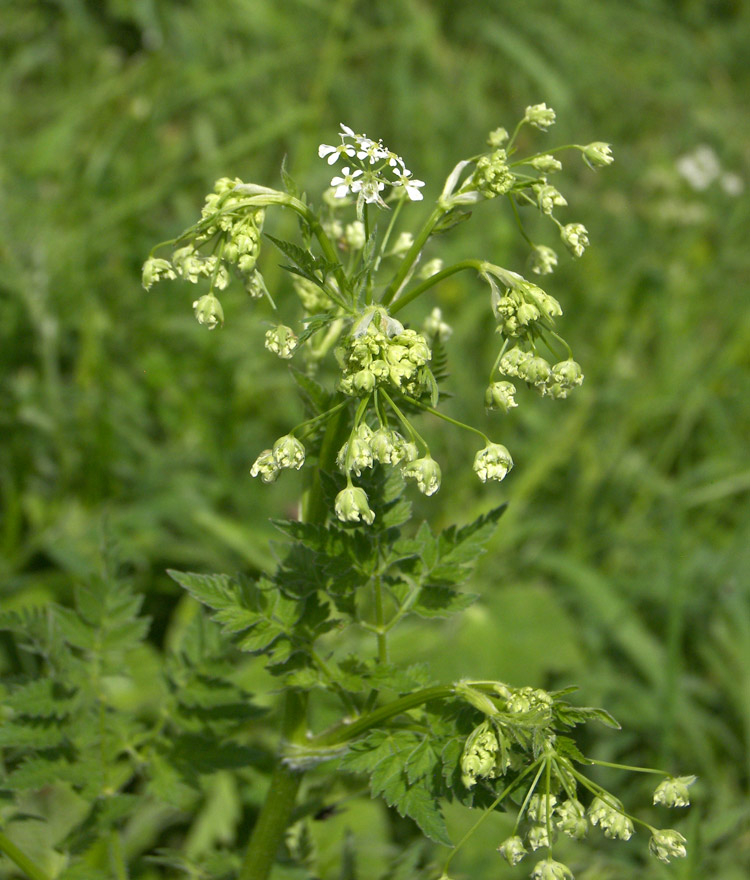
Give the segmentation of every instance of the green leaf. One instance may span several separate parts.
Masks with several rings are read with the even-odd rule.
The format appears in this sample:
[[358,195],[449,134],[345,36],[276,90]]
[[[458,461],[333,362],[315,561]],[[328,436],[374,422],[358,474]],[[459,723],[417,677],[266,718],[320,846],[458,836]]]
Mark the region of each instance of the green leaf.
[[331,407],[332,399],[332,394],[313,378],[295,367],[290,366],[290,373],[299,388],[303,398],[309,409],[315,413],[319,413],[324,412]]
[[235,583],[231,577],[225,574],[206,575],[202,574],[172,570],[168,570],[167,574],[185,589],[194,598],[203,604],[215,610],[234,608],[238,606],[238,598]]
[[621,726],[611,714],[602,708],[586,707],[578,707],[562,702],[555,702],[555,714],[559,721],[565,725],[572,726],[592,720],[596,720],[608,727],[620,730]]
[[411,784],[433,773],[439,761],[438,756],[433,749],[429,739],[425,738],[414,750],[408,757],[406,763],[406,772],[408,781]]
[[579,749],[577,744],[572,738],[558,735],[555,741],[555,749],[557,753],[578,763],[586,764],[590,764],[593,762],[585,756]]
[[19,714],[35,717],[49,717],[62,718],[71,713],[75,705],[76,690],[65,686],[52,678],[40,678],[14,688],[3,700],[4,705]]
[[413,604],[411,610],[418,615],[425,618],[432,618],[447,617],[454,613],[464,610],[472,605],[480,597],[476,594],[458,591],[445,586],[427,585],[421,589],[417,598]]

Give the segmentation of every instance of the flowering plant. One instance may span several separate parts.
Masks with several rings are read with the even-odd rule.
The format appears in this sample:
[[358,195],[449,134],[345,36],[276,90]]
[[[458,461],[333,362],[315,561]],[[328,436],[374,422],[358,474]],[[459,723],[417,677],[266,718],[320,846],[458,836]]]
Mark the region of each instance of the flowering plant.
[[[264,483],[274,482],[285,469],[306,473],[299,519],[275,523],[288,540],[275,571],[256,577],[169,572],[221,628],[220,657],[203,676],[232,695],[231,712],[202,686],[197,656],[174,658],[167,687],[174,700],[155,728],[108,740],[118,771],[107,783],[108,796],[132,783],[128,761],[156,775],[184,765],[170,743],[185,732],[254,759],[237,741],[252,701],[227,677],[226,662],[236,651],[262,658],[283,692],[282,720],[271,778],[243,855],[230,853],[228,874],[242,880],[266,880],[283,845],[284,859],[319,874],[305,825],[343,796],[341,779],[364,774],[372,795],[412,820],[426,837],[449,849],[439,857],[415,854],[410,871],[446,880],[452,861],[470,835],[494,810],[515,810],[515,827],[497,851],[512,866],[539,849],[545,853],[530,869],[532,880],[571,880],[573,870],[552,856],[559,835],[581,840],[596,826],[608,837],[628,841],[638,825],[650,832],[649,852],[662,861],[685,855],[685,839],[677,830],[661,830],[638,818],[586,771],[598,765],[619,766],[585,756],[573,734],[591,720],[619,728],[607,711],[568,703],[570,689],[551,692],[480,677],[447,684],[431,680],[428,671],[393,663],[388,649],[390,632],[408,617],[439,618],[462,611],[477,598],[461,590],[504,511],[497,507],[470,524],[434,533],[426,522],[410,532],[406,480],[428,497],[440,490],[441,469],[417,420],[426,413],[480,437],[472,468],[481,482],[504,480],[514,463],[506,446],[445,413],[441,393],[451,329],[436,306],[419,331],[407,325],[408,306],[456,273],[471,269],[486,287],[498,338],[496,358],[487,368],[486,409],[508,415],[521,385],[546,398],[564,399],[583,383],[583,372],[555,324],[563,309],[553,296],[517,271],[473,257],[444,267],[439,258],[422,259],[427,243],[463,222],[481,202],[504,199],[529,245],[530,273],[550,276],[559,258],[549,245],[532,241],[521,222],[520,209],[528,206],[549,220],[574,258],[581,256],[589,240],[582,223],[558,221],[556,211],[568,203],[549,178],[562,169],[559,152],[576,149],[593,169],[613,162],[608,144],[569,145],[521,157],[516,144],[525,125],[546,133],[556,119],[545,104],[528,107],[511,134],[501,127],[489,133],[488,150],[455,164],[423,225],[413,234],[398,229],[410,203],[423,201],[424,182],[414,177],[402,158],[383,144],[342,124],[338,144],[320,144],[318,156],[336,169],[318,207],[312,205],[283,167],[284,191],[223,177],[206,198],[200,220],[171,242],[169,259],[151,254],[143,268],[143,286],[176,279],[208,286],[192,303],[198,322],[212,331],[225,322],[221,295],[236,275],[252,299],[265,298],[289,323],[278,321],[265,334],[265,348],[287,362],[307,410],[304,419],[260,452],[249,470]],[[271,294],[258,266],[264,238],[287,258],[291,291]],[[622,768],[662,776],[653,803],[667,807],[687,807],[693,777],[671,777],[658,769]],[[480,811],[471,832],[454,846],[441,807],[453,800]],[[290,209],[300,220],[301,244],[263,233],[267,210]],[[105,607],[113,632],[141,635],[125,626],[139,606],[121,596]],[[322,695],[340,707],[339,720],[327,729],[311,730],[311,705]],[[63,612],[58,645],[101,649],[102,639],[84,641]],[[36,880],[47,876],[0,834],[0,847]],[[373,640],[370,655],[361,635]],[[20,746],[19,767],[28,758]]]

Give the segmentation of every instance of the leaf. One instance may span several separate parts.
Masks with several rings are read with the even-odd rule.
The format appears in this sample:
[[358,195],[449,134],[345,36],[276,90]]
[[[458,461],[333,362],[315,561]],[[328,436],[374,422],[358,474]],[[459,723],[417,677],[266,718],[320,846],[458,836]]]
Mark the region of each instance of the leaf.
[[285,155],[282,160],[280,174],[285,188],[288,194],[298,199],[300,195],[300,191],[298,186],[287,170],[287,156]]
[[324,412],[330,408],[332,395],[319,383],[313,378],[295,367],[290,366],[290,372],[294,380],[298,386],[305,402],[311,411],[317,413]]
[[572,738],[558,735],[555,741],[555,748],[558,753],[578,763],[586,764],[590,764],[593,762],[584,755],[579,749],[576,743]]
[[65,686],[51,678],[42,678],[31,681],[13,689],[3,700],[5,706],[18,714],[36,717],[48,717],[63,718],[73,710],[75,703],[76,690]]
[[225,574],[217,574],[209,575],[171,570],[167,570],[167,574],[188,592],[195,599],[212,609],[217,610],[237,607],[238,602],[237,592],[232,578]]
[[450,847],[452,842],[448,834],[443,815],[435,798],[431,797],[428,791],[423,786],[412,786],[406,793],[403,799],[394,805],[401,815],[406,815],[413,819],[426,836],[435,841]]
[[459,591],[445,586],[427,585],[420,590],[419,594],[411,608],[413,612],[424,618],[433,618],[446,617],[470,607],[480,597],[476,594]]
[[422,741],[407,758],[406,765],[406,770],[407,778],[410,784],[432,773],[437,765],[438,761],[438,757],[433,749],[429,740],[426,736]]
[[590,720],[596,720],[613,729],[621,729],[621,726],[611,714],[604,709],[591,707],[579,707],[560,702],[562,703],[555,703],[555,713],[559,721],[568,726],[574,726],[580,723],[584,723]]

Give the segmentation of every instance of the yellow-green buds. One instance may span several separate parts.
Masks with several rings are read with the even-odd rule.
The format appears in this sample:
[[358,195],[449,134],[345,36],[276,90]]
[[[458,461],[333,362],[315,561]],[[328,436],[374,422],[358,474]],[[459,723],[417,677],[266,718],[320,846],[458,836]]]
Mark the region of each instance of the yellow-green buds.
[[561,227],[560,233],[563,241],[569,249],[576,257],[580,257],[589,243],[588,234],[584,225],[579,223],[571,223]]
[[144,264],[142,270],[142,284],[145,289],[149,290],[153,284],[163,279],[174,280],[177,276],[170,262],[164,259],[158,258],[149,258]]
[[492,154],[481,157],[477,162],[472,181],[475,188],[487,199],[510,192],[516,177],[507,165],[507,155],[504,149],[497,149]]
[[516,835],[508,838],[499,846],[497,850],[506,860],[512,867],[520,862],[527,853],[527,851],[523,844],[522,838]]
[[604,167],[610,165],[614,160],[612,154],[610,145],[603,142],[594,142],[585,146],[582,151],[582,155],[585,162],[593,169],[597,167]]
[[535,184],[532,188],[536,196],[539,209],[544,213],[548,215],[552,214],[555,206],[563,206],[567,205],[567,201],[557,189],[553,186],[545,183]]
[[296,438],[291,435],[285,435],[277,440],[272,448],[273,456],[279,468],[291,468],[298,470],[303,466],[305,459],[305,449],[302,443]]
[[349,485],[338,493],[335,500],[335,512],[338,519],[343,522],[363,522],[370,524],[374,521],[375,515],[369,507],[367,495],[362,488]]
[[538,861],[534,867],[531,874],[531,880],[574,880],[574,876],[569,868],[562,863],[549,858]]
[[523,121],[545,132],[555,121],[556,115],[554,110],[547,107],[545,103],[527,106]]
[[401,472],[402,476],[406,479],[414,479],[420,492],[428,496],[430,496],[437,492],[441,483],[441,470],[437,462],[428,454],[427,456],[417,459],[406,464],[402,467]]
[[207,326],[210,331],[224,322],[224,316],[222,307],[218,299],[212,294],[207,294],[193,302],[193,308],[199,324]]
[[553,398],[566,398],[571,390],[576,387],[581,385],[584,377],[580,365],[572,359],[570,359],[557,363],[552,367],[549,382],[546,390]]
[[686,856],[686,839],[682,834],[672,829],[654,830],[649,843],[649,852],[661,861],[668,862],[673,858],[681,858]]
[[566,835],[575,839],[581,839],[586,836],[588,829],[588,825],[586,818],[585,808],[577,799],[569,798],[555,808],[556,827]]
[[547,815],[548,809],[551,811],[557,803],[557,797],[554,795],[538,794],[534,794],[529,800],[527,807],[527,815],[531,821],[543,825],[547,825]]
[[625,815],[622,804],[614,796],[608,795],[607,801],[597,796],[592,802],[588,809],[588,817],[593,826],[599,825],[607,838],[617,838],[628,841],[634,832],[632,821]]
[[552,155],[548,154],[544,154],[535,157],[529,161],[529,164],[537,170],[546,173],[553,173],[562,169],[562,163]]
[[392,429],[381,427],[374,432],[370,440],[370,446],[374,458],[382,464],[396,464],[416,458],[416,446],[406,443],[405,438]]
[[265,335],[265,347],[270,351],[283,359],[291,359],[296,349],[298,340],[296,335],[290,327],[281,324],[268,330]]
[[365,227],[363,222],[357,220],[346,225],[344,236],[345,241],[351,250],[359,250],[363,248],[366,242]]
[[518,347],[514,347],[506,352],[501,359],[499,363],[499,369],[502,374],[514,377],[521,377],[521,371],[526,363],[534,356],[530,353]]
[[451,326],[442,320],[442,313],[439,307],[435,307],[427,317],[424,322],[422,330],[426,338],[430,341],[437,339],[443,342],[447,341],[452,334],[453,330]]
[[374,462],[370,439],[374,434],[367,425],[361,424],[351,438],[341,448],[337,456],[337,465],[343,473],[353,472],[359,477],[363,468],[372,468]]
[[262,482],[269,483],[274,482],[277,478],[280,471],[280,468],[271,449],[267,449],[260,454],[254,463],[250,472],[252,477],[260,476]]
[[548,692],[528,686],[526,687],[512,689],[507,698],[506,710],[513,714],[526,714],[531,712],[551,716],[553,703],[553,699]]
[[462,783],[469,789],[475,785],[478,778],[494,777],[496,773],[496,757],[499,747],[498,741],[494,730],[488,721],[484,721],[470,734],[466,741],[460,762]]
[[512,382],[504,381],[491,383],[487,388],[485,394],[485,405],[488,410],[499,410],[507,413],[511,408],[518,407],[515,398],[516,389]]
[[545,386],[551,375],[551,366],[543,357],[533,356],[524,361],[518,371],[518,375],[530,385],[532,385],[543,391]]
[[504,127],[500,127],[490,132],[488,136],[487,143],[494,149],[501,147],[508,140],[509,136],[508,132]]
[[260,298],[268,294],[268,292],[263,278],[260,272],[256,270],[250,273],[245,280],[245,289],[248,295],[253,298]]
[[531,271],[539,275],[551,274],[557,266],[558,262],[557,255],[553,249],[543,245],[538,245],[534,247],[531,256]]
[[551,843],[549,834],[545,825],[533,825],[529,830],[527,834],[527,841],[532,851],[535,851],[542,847],[550,847]]
[[668,807],[682,807],[690,805],[690,800],[688,788],[696,781],[697,776],[692,775],[680,777],[667,778],[658,785],[653,796],[653,803],[656,805],[662,805]]
[[513,461],[509,452],[506,447],[500,444],[492,443],[477,452],[474,460],[473,469],[481,481],[494,480],[501,481],[513,467]]

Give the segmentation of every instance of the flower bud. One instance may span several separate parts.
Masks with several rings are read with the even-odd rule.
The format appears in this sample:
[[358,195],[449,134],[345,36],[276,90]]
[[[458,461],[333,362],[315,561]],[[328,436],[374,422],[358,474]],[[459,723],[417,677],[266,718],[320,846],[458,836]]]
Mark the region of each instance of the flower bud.
[[547,822],[547,810],[554,808],[557,802],[557,797],[554,795],[538,794],[534,794],[529,800],[527,807],[527,813],[530,820],[545,826]]
[[422,330],[423,334],[430,340],[438,339],[443,342],[447,341],[450,337],[453,331],[451,326],[442,320],[442,313],[439,307],[435,307],[427,318],[425,319]]
[[490,410],[499,410],[507,413],[511,408],[518,407],[514,397],[516,389],[512,382],[505,381],[491,383],[487,388],[485,394],[485,406]]
[[439,258],[433,258],[422,265],[417,272],[417,277],[421,279],[426,279],[431,277],[441,271],[443,267],[443,261]]
[[545,103],[540,104],[531,105],[526,108],[523,122],[526,122],[539,129],[545,132],[555,121],[556,115],[554,110],[547,107]]
[[583,224],[577,223],[571,223],[561,227],[561,237],[563,241],[569,249],[575,256],[580,257],[589,243],[587,231]]
[[506,150],[498,149],[488,156],[483,156],[477,161],[472,183],[486,199],[507,193],[512,187],[515,180],[515,176],[507,164]]
[[173,280],[177,277],[171,263],[165,259],[157,258],[149,258],[144,264],[142,270],[142,284],[145,289],[149,290],[153,284],[163,279]]
[[402,461],[404,440],[396,431],[385,427],[381,427],[374,432],[370,442],[370,446],[374,458],[381,463],[386,464],[396,464]]
[[402,467],[401,472],[404,479],[414,479],[416,480],[419,491],[428,496],[430,496],[437,492],[441,483],[441,471],[437,462],[429,454],[424,457],[412,461]]
[[502,855],[511,866],[514,866],[520,862],[527,853],[520,836],[513,836],[508,838],[499,846],[497,851]]
[[552,155],[548,154],[544,154],[535,157],[529,162],[535,169],[544,173],[553,173],[562,169],[562,163]]
[[352,250],[358,250],[363,248],[366,242],[364,223],[358,220],[346,225],[345,230],[344,237],[347,244]]
[[374,521],[375,515],[369,508],[367,495],[362,488],[349,485],[338,493],[335,500],[335,512],[338,519],[343,522],[363,522],[370,524]]
[[570,869],[564,864],[550,858],[538,861],[531,873],[531,880],[574,880],[574,877]]
[[535,851],[542,847],[549,847],[551,843],[549,835],[546,826],[542,825],[534,825],[529,830],[527,834],[527,841],[532,851]]
[[518,309],[516,313],[516,318],[519,325],[526,326],[535,322],[540,318],[540,313],[537,307],[530,303],[524,302]]
[[303,466],[305,459],[305,449],[302,443],[296,438],[291,435],[285,435],[277,440],[273,447],[273,456],[279,468],[292,468],[298,470]]
[[604,167],[610,165],[614,160],[612,154],[610,145],[603,142],[594,142],[587,145],[583,148],[582,155],[585,162],[593,169],[597,167]]
[[260,454],[253,465],[250,472],[252,477],[260,476],[263,483],[269,483],[273,482],[277,479],[280,469],[273,452],[270,448]]
[[522,366],[519,370],[519,378],[523,379],[528,383],[537,387],[544,386],[550,377],[551,373],[551,368],[548,362],[544,358],[538,357],[530,357]]
[[503,127],[499,127],[491,132],[488,136],[487,143],[494,149],[500,148],[508,140],[509,136],[508,131]]
[[404,232],[400,233],[392,249],[392,255],[401,256],[406,253],[413,244],[414,241],[413,236],[410,232]]
[[466,788],[470,789],[475,785],[478,778],[495,777],[496,756],[499,746],[495,732],[488,722],[484,721],[472,731],[466,741],[460,762],[462,778],[462,782]]
[[671,858],[678,858],[685,857],[687,853],[686,848],[686,838],[681,834],[675,830],[669,829],[655,830],[649,842],[649,852],[657,858],[665,862],[669,862]]
[[494,480],[501,481],[513,467],[513,462],[509,452],[506,447],[500,444],[492,443],[475,454],[473,469],[481,481]]
[[[243,274],[249,274],[255,269],[257,262],[257,254],[243,254],[238,257],[237,264],[239,271]],[[231,257],[227,258],[231,261]]]
[[581,839],[587,834],[588,828],[584,806],[576,799],[568,799],[555,808],[555,820],[557,828],[568,836],[577,839]]
[[359,392],[363,394],[368,394],[373,391],[377,383],[376,377],[371,370],[363,369],[354,374],[353,379],[354,388]]
[[537,245],[532,252],[531,259],[531,271],[539,275],[551,274],[557,266],[558,260],[557,256],[554,250],[544,245]]
[[558,363],[553,366],[551,371],[552,381],[558,383],[564,387],[571,388],[581,385],[584,377],[580,365],[572,359],[569,359]]
[[611,838],[619,838],[623,840],[629,840],[633,833],[633,825],[631,821],[625,814],[621,803],[614,796],[608,795],[608,801],[596,796],[588,809],[588,816],[592,825],[601,827],[606,837]]
[[220,324],[223,324],[224,320],[223,310],[219,301],[213,294],[206,294],[199,299],[193,302],[193,308],[199,324],[207,326],[210,331]]
[[521,377],[521,371],[525,365],[533,356],[531,353],[515,346],[504,354],[499,363],[499,369],[502,374],[515,377]]
[[373,467],[373,454],[369,441],[355,435],[341,447],[336,459],[337,465],[342,472],[346,473],[353,472],[359,477],[363,468],[369,468]]
[[251,274],[245,279],[245,289],[249,296],[253,298],[260,298],[268,293],[264,280],[260,272],[254,269]]
[[665,779],[659,784],[654,792],[653,801],[655,805],[662,805],[668,807],[682,807],[690,805],[690,799],[688,789],[696,780],[696,776],[692,775]]
[[537,198],[537,203],[540,209],[544,214],[551,215],[555,206],[563,206],[567,205],[567,201],[555,187],[547,184],[536,184],[532,188]]
[[283,359],[291,359],[297,346],[297,336],[291,328],[285,325],[280,324],[266,332],[265,337],[265,347],[270,351]]

